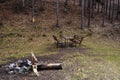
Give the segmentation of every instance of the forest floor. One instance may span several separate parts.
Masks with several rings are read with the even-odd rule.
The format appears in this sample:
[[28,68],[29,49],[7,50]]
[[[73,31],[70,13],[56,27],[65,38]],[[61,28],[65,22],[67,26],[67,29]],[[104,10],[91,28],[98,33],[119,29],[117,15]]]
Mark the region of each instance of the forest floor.
[[[58,35],[59,35],[60,31],[63,31],[63,34],[68,36],[72,36],[76,34],[84,36],[85,35],[89,32],[86,27],[87,23],[87,17],[85,17],[85,30],[80,30],[80,9],[77,5],[73,7],[69,6],[69,13],[63,13],[62,8],[61,6],[60,11],[60,27],[58,28],[55,27],[56,20],[55,11],[55,6],[54,8],[55,3],[49,3],[48,1],[45,7],[45,11],[42,12],[42,14],[38,14],[37,9],[35,15],[36,23],[35,21],[36,27],[35,25],[31,23],[31,14],[29,10],[31,10],[32,9],[28,9],[27,14],[21,13],[13,13],[12,14],[11,9],[8,5],[10,5],[11,1],[10,2],[10,3],[2,4],[0,4],[1,5],[7,5],[4,9],[4,6],[0,7],[1,13],[0,11],[0,16],[1,18],[2,16],[4,25],[0,27],[0,76],[0,80],[120,80],[120,23],[119,21],[115,21],[112,23],[106,19],[105,22],[105,27],[100,26],[102,22],[101,19],[101,15],[96,16],[97,12],[94,18],[91,23],[92,25],[91,24],[92,35],[85,38],[83,41],[81,46],[64,48],[56,48],[52,36],[53,34]],[[38,58],[39,62],[44,63],[62,63],[63,69],[61,70],[49,70],[39,71],[40,76],[38,78],[34,73],[22,74],[8,75],[5,71],[5,64],[10,64],[8,63],[13,62],[19,59],[28,58],[30,58],[30,52],[33,51]],[[62,3],[59,5],[62,6]]]

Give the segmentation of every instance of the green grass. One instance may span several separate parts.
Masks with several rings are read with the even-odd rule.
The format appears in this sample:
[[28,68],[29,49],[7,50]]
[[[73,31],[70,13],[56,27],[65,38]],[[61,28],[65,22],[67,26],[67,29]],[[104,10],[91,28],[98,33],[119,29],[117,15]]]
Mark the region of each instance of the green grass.
[[[11,35],[3,38],[0,43],[1,44],[0,47],[0,64],[2,64],[10,61],[13,60],[25,57],[29,57],[30,56],[30,52],[34,51],[32,52],[34,52],[36,56],[43,56],[47,55],[56,54],[56,48],[54,48],[53,42],[49,41],[49,37],[35,36],[38,35],[38,34],[33,31],[32,32],[28,32],[24,31],[26,32],[17,32],[23,35],[25,37],[13,36]],[[15,29],[12,29],[8,30],[8,32],[5,32],[3,29],[3,33],[8,34],[6,33],[11,33]]]

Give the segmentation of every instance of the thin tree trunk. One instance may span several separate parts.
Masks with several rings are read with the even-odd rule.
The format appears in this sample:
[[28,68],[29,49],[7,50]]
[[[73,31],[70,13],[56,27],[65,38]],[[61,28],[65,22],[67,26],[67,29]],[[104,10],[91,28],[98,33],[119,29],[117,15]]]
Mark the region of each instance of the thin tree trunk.
[[24,5],[21,6],[25,7],[25,0],[22,0],[22,4]]
[[91,16],[91,10],[92,4],[91,0],[88,0],[88,12],[89,10],[88,17],[88,28],[90,29]]
[[67,12],[68,0],[65,0],[64,5],[64,12]]
[[120,7],[120,1],[118,0],[117,12],[116,20],[117,18],[118,20],[119,13],[120,8],[119,10]]
[[91,0],[92,5],[91,9],[92,7],[91,17],[94,18],[93,14],[94,16],[94,0]]
[[111,0],[109,2],[109,20],[111,17]]
[[56,27],[59,27],[59,0],[56,0],[56,17],[57,15]]
[[107,16],[108,8],[108,0],[106,0],[106,14]]
[[[103,13],[102,25],[104,28],[104,21],[105,15],[104,17],[105,13],[105,4],[104,4],[102,6],[102,15]],[[103,2],[104,3],[104,0]]]
[[35,11],[34,2],[35,4],[34,0],[32,0],[32,21],[34,24],[35,20],[34,18],[35,12],[34,9]]
[[82,12],[81,10],[82,13],[81,18],[81,29],[84,29],[84,0],[80,0],[82,1],[81,8]]
[[95,10],[96,8],[96,0],[94,2]]
[[87,0],[84,0],[84,13],[86,13],[86,6]]
[[81,6],[81,0],[79,0],[79,6]]
[[43,11],[44,10],[43,6],[43,2],[44,1],[40,0],[40,11]]
[[100,8],[100,3],[98,1],[98,7],[97,11],[99,14]]
[[114,0],[113,0],[112,5],[112,11],[111,22],[112,24],[114,17]]

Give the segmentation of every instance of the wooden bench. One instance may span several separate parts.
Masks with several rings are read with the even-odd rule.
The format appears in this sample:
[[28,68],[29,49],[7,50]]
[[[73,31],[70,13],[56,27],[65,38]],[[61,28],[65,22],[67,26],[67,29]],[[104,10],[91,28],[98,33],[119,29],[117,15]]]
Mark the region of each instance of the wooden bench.
[[76,35],[74,35],[73,39],[70,39],[71,42],[76,45],[77,44],[81,45],[82,41],[83,41],[84,37]]
[[52,36],[55,41],[56,46],[59,47],[63,47],[63,43],[54,35]]

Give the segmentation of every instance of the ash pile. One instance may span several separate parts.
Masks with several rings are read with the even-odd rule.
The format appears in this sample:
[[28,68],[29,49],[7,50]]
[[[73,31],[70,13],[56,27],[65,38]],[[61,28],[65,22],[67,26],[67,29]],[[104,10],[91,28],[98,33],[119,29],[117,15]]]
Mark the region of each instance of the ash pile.
[[27,59],[25,60],[17,60],[16,62],[12,63],[9,64],[6,70],[8,74],[24,74],[31,70],[32,68],[32,61],[31,61]]

